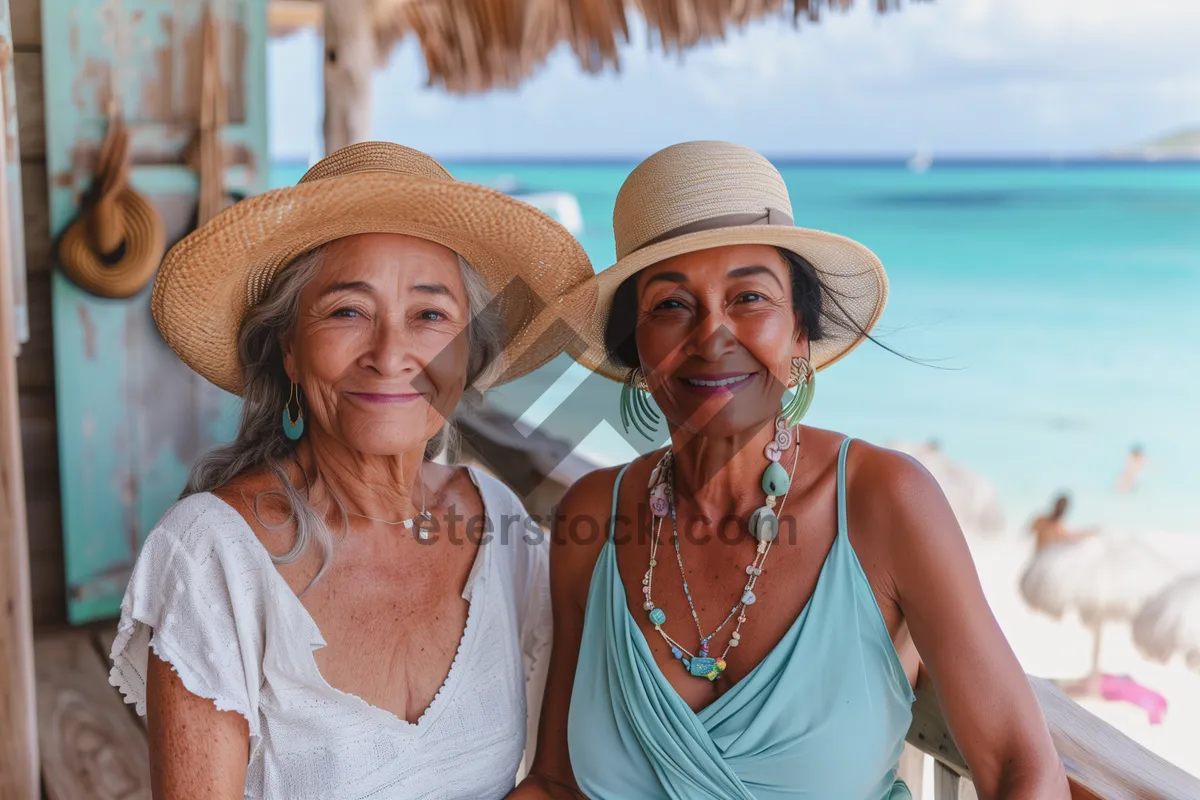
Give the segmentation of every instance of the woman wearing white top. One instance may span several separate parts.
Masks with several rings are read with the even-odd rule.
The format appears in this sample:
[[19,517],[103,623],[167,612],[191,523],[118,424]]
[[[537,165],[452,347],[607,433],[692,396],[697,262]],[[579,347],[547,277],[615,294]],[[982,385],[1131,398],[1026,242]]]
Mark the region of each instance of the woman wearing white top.
[[296,186],[244,200],[177,245],[163,263],[151,301],[166,342],[200,375],[244,399],[238,437],[194,464],[185,494],[149,535],[130,581],[112,654],[111,681],[147,716],[154,795],[159,798],[502,798],[512,789],[527,744],[532,748],[550,637],[546,552],[539,530],[510,490],[477,471],[430,462],[445,446],[448,421],[466,389],[512,379],[550,360],[562,347],[556,317],[588,311],[566,306],[565,294],[593,273],[580,246],[548,216],[495,192],[456,181],[428,156],[394,145],[370,143],[344,149],[317,164]]

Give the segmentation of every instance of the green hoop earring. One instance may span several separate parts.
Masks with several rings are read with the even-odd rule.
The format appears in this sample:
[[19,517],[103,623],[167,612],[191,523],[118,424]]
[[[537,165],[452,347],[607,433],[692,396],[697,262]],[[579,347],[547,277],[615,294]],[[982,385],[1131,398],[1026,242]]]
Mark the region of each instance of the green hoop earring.
[[[285,436],[293,442],[299,440],[304,432],[305,426],[302,409],[299,398],[299,389],[296,383],[292,381],[289,397],[282,411],[282,425]],[[293,420],[290,408],[294,398],[296,409],[296,415]]]
[[807,359],[798,357],[793,358],[789,386],[795,386],[795,391],[791,398],[785,398],[781,414],[787,422],[788,427],[794,427],[806,414],[811,406],[815,393],[815,373]]
[[621,391],[620,408],[622,423],[625,432],[629,434],[631,425],[643,436],[648,439],[653,439],[652,430],[656,428],[661,418],[659,414],[652,406],[648,394],[648,388],[643,371],[639,366],[628,371]]

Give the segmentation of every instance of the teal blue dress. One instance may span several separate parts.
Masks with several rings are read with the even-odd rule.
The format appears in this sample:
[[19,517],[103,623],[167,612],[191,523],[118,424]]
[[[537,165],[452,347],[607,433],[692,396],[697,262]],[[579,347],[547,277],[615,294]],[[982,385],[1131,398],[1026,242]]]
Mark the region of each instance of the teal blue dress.
[[[838,531],[809,602],[774,649],[752,670],[704,709],[695,713],[666,680],[628,607],[612,541],[613,522],[593,572],[569,715],[568,740],[573,773],[582,791],[592,800],[799,800],[910,800],[911,794],[895,773],[911,721],[913,694],[869,584],[847,536],[844,470],[848,438],[839,451],[837,479]],[[613,519],[617,502],[623,468],[613,489]]]

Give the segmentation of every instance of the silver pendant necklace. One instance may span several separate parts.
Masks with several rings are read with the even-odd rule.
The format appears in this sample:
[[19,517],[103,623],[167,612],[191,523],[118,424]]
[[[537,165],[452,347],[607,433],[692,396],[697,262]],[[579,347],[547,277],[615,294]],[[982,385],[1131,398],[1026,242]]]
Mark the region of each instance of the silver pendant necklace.
[[399,520],[387,520],[347,510],[346,514],[390,526],[402,526],[407,530],[411,530],[416,524],[418,539],[427,540],[430,533],[423,523],[432,521],[432,516],[426,506],[425,484],[421,481],[421,509],[415,517]]

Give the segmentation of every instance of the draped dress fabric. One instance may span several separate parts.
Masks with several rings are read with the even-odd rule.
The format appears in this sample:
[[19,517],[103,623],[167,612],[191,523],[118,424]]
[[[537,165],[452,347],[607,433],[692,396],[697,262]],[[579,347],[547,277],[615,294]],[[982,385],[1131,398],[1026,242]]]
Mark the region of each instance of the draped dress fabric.
[[[913,694],[868,581],[847,537],[845,471],[848,438],[839,451],[837,474],[838,530],[810,600],[781,640],[755,668],[702,710],[695,713],[666,680],[628,607],[612,541],[613,523],[594,570],[587,600],[584,629],[570,707],[568,738],[573,772],[582,791],[595,800],[720,798],[742,800],[909,800],[911,794],[897,775],[897,766],[912,717]],[[624,468],[613,489],[613,520]]]

